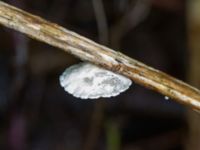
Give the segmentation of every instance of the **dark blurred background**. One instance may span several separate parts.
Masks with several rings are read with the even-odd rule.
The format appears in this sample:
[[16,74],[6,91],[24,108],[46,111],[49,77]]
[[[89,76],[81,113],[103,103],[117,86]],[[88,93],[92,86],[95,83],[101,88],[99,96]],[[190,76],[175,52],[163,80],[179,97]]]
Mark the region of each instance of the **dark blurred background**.
[[[77,99],[65,92],[59,84],[59,75],[63,72],[65,68],[80,61],[76,58],[58,49],[31,39],[19,33],[1,26],[0,29],[0,149],[3,150],[115,150],[181,150],[185,149],[189,135],[188,128],[188,112],[185,107],[170,100],[165,100],[164,96],[135,84],[133,84],[129,90],[114,98],[93,100],[83,100]],[[188,81],[189,56],[189,52],[187,44],[187,19],[186,2],[183,0],[3,0],[8,3],[63,26],[84,36],[121,52],[184,81]]]

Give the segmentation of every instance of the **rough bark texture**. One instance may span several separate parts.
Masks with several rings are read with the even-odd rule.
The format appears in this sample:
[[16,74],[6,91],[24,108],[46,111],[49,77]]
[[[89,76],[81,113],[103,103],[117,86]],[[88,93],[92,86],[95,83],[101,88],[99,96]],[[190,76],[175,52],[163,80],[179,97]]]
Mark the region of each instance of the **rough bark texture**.
[[104,46],[98,44],[64,28],[58,25],[49,22],[39,17],[30,14],[17,8],[11,6],[0,1],[0,24],[10,28],[14,29],[27,35],[33,38],[59,48],[79,58],[84,61],[88,61],[108,69],[119,73],[124,75],[128,77],[137,83],[146,87],[152,89],[173,99],[181,103],[192,107],[193,109],[200,110],[200,91],[197,89],[160,71],[156,70],[121,53],[110,49]]

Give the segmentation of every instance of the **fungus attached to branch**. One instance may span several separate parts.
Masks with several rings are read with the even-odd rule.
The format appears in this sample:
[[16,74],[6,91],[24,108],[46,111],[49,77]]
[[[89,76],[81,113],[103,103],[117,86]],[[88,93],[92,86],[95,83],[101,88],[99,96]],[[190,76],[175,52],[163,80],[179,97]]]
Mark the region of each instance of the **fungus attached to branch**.
[[78,98],[85,99],[96,99],[102,97],[110,97],[119,95],[122,92],[128,89],[132,83],[132,81],[126,77],[110,71],[92,64],[88,63],[84,62],[86,63],[80,63],[72,66],[66,69],[62,75],[60,77],[60,83],[63,88],[69,93]]
[[123,75],[129,78],[139,84],[148,88],[156,91],[184,105],[189,106],[193,109],[200,111],[200,91],[197,89],[185,83],[162,72],[144,64],[127,56],[123,54],[96,43],[86,38],[64,28],[58,25],[45,20],[40,17],[31,14],[12,6],[0,1],[0,24],[9,28],[11,28],[27,35],[33,38],[58,48],[75,56],[79,58],[84,61],[87,61],[112,71]]

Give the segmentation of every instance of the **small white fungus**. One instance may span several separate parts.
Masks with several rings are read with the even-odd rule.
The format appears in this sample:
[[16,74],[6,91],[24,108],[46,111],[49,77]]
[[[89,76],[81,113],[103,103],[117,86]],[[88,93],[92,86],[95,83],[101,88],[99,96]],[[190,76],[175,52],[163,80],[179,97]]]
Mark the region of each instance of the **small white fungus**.
[[72,66],[66,69],[60,77],[60,83],[63,88],[69,93],[78,98],[85,99],[96,99],[102,97],[109,97],[116,96],[128,89],[132,83],[132,81],[126,77],[102,68],[90,63],[83,62]]

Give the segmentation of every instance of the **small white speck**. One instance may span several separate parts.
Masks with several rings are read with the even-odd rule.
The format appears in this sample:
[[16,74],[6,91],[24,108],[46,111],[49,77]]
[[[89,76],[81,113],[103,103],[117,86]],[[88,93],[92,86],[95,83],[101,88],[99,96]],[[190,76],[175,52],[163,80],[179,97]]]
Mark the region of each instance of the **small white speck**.
[[169,100],[169,97],[167,96],[164,97],[165,100]]

